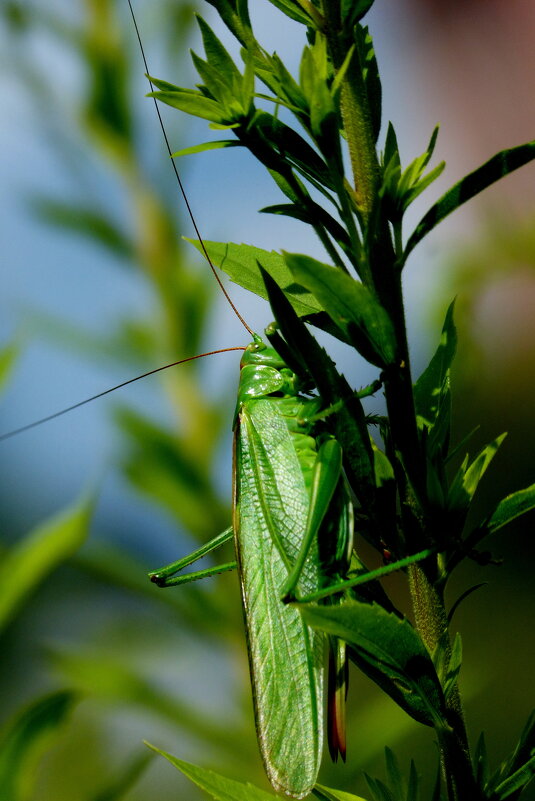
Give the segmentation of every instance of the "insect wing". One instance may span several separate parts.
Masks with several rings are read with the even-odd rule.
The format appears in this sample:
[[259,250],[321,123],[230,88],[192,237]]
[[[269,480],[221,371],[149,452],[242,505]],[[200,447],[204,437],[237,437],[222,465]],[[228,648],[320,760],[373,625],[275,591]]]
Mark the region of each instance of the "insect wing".
[[[298,610],[280,601],[281,589],[288,575],[288,567],[297,555],[306,525],[309,500],[302,472],[293,442],[284,419],[271,401],[265,399],[245,402],[240,411],[235,444],[235,485],[234,530],[245,618],[258,740],[266,771],[274,787],[296,798],[306,797],[315,783],[322,753],[323,636],[306,626]],[[299,586],[301,592],[308,593],[318,586],[318,561],[315,552],[305,565]]]

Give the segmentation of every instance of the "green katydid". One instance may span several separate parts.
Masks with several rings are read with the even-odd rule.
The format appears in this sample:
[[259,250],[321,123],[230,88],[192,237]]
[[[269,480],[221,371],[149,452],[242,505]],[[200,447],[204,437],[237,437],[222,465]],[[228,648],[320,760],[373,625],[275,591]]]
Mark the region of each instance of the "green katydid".
[[[342,471],[342,448],[335,438],[326,433],[323,418],[330,413],[319,397],[306,394],[311,388],[309,379],[290,368],[274,348],[266,346],[257,334],[242,356],[234,430],[234,497],[232,526],[190,555],[148,575],[161,587],[175,586],[237,568],[241,585],[258,740],[267,774],[274,788],[298,799],[307,795],[315,784],[321,760],[323,733],[324,635],[306,626],[296,606],[284,602],[290,600],[336,599],[336,595],[429,555],[428,551],[346,580],[351,561],[353,569],[363,567],[353,554],[353,509]],[[333,639],[329,644],[328,728],[329,751],[335,760],[339,752],[345,759],[345,726],[346,664],[344,643]],[[178,575],[183,569],[234,537],[236,561],[199,571]],[[376,383],[357,394],[368,395],[378,388]]]
[[[330,436],[322,440],[313,434],[317,425],[306,420],[319,414],[320,399],[299,394],[304,384],[284,363],[278,353],[256,337],[242,357],[235,426],[234,455],[234,502],[233,527],[245,618],[258,738],[267,773],[274,788],[300,799],[309,793],[315,783],[322,754],[323,706],[323,636],[305,625],[297,608],[282,603],[281,596],[304,540],[311,541],[310,551],[298,578],[299,591],[306,595],[319,589],[326,571],[322,567],[322,550],[327,554],[335,540],[342,564],[352,546],[352,507],[341,476],[342,456],[340,445]],[[236,563],[175,578],[170,576],[207,552],[206,547],[186,559],[151,574],[151,579],[163,587],[233,568]],[[333,718],[332,750],[346,755],[342,723]],[[215,548],[233,535],[230,528],[212,542]],[[326,513],[335,504],[338,513]]]

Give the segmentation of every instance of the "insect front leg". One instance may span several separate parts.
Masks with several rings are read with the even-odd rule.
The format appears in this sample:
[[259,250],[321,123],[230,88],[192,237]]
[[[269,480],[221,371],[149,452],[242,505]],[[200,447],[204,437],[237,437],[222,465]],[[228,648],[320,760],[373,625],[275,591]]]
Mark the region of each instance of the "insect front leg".
[[205,578],[235,569],[237,565],[235,561],[178,576],[176,574],[228,542],[233,538],[233,528],[229,527],[210,541],[182,559],[149,573],[149,579],[161,588],[175,586]]

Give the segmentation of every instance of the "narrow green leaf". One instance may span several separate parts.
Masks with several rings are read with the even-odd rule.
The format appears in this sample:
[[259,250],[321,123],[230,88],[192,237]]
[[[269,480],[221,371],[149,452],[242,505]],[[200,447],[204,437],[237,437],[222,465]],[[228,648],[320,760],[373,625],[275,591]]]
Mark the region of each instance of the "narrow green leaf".
[[415,719],[432,726],[442,719],[443,697],[437,675],[430,656],[419,636],[408,621],[386,611],[377,604],[367,604],[352,600],[335,606],[301,605],[301,611],[308,624],[346,641],[350,647],[349,652],[353,661]]
[[[228,118],[231,118],[235,109],[237,110],[238,106],[232,84],[226,80],[224,76],[219,69],[208,63],[192,52],[192,59],[203,84],[203,93],[210,96],[218,102]],[[207,90],[205,93],[204,86]]]
[[206,97],[199,92],[193,92],[189,90],[178,89],[174,91],[160,91],[149,93],[148,96],[153,97],[170,106],[186,113],[220,124],[227,124],[233,121],[226,114],[218,102]]
[[[464,544],[465,549],[475,548],[476,545],[489,535],[494,533],[515,519],[535,508],[535,484],[531,486],[513,493],[500,501],[494,512],[482,522],[471,530],[466,537]],[[458,480],[459,473],[456,477]]]
[[512,775],[495,788],[493,796],[501,801],[511,796],[515,791],[519,790],[527,785],[535,775],[535,754],[520,768]]
[[442,782],[442,773],[441,764],[439,763],[437,767],[436,774],[432,795],[430,801],[443,801],[443,797],[441,792]]
[[477,785],[482,789],[486,788],[489,776],[489,763],[484,733],[481,732],[476,745],[473,760]]
[[505,432],[483,448],[468,468],[465,461],[460,467],[451,485],[448,500],[448,504],[449,508],[461,511],[468,508],[480,481],[497,452],[506,435]]
[[486,525],[489,533],[494,533],[513,520],[535,508],[535,483],[530,486],[513,493],[501,500]]
[[151,749],[162,756],[200,788],[205,791],[217,801],[273,801],[281,797],[260,789],[249,783],[241,782],[227,778],[211,770],[180,760],[168,753],[146,742]]
[[419,781],[418,774],[416,768],[415,762],[411,759],[410,767],[408,787],[407,788],[406,801],[419,801],[420,796],[419,789]]
[[449,663],[446,670],[446,674],[443,688],[445,697],[447,700],[457,685],[457,681],[462,665],[462,642],[461,635],[457,632],[453,640],[450,659]]
[[349,239],[345,230],[333,217],[320,206],[310,201],[306,208],[293,204],[277,204],[260,209],[261,213],[281,214],[294,218],[311,225],[322,226],[346,252],[351,246]]
[[375,801],[398,801],[387,786],[380,779],[374,779],[366,774],[364,774],[367,783],[373,795]]
[[228,52],[209,26],[202,17],[197,16],[197,20],[201,33],[205,52],[208,64],[219,73],[221,79],[229,86],[233,84],[241,82],[241,74],[235,64]]
[[398,761],[393,751],[389,748],[385,746],[385,755],[386,769],[389,782],[395,796],[401,798],[405,791],[406,786],[400,769]]
[[363,797],[354,795],[354,794],[340,790],[327,787],[317,783],[312,793],[315,797],[329,801],[367,801]]
[[383,368],[396,361],[396,343],[393,326],[387,313],[365,286],[342,271],[304,255],[284,253],[284,258],[296,281],[313,294],[317,301],[365,358],[375,365]]
[[290,18],[307,26],[311,26],[313,21],[296,0],[269,0],[270,3],[284,13]]
[[[209,241],[204,241],[204,245],[213,263],[228,274],[234,282],[263,298],[267,299],[267,293],[259,269],[259,262],[269,274],[282,289],[296,312],[300,317],[322,311],[322,307],[310,292],[297,284],[282,255],[273,251],[267,251],[247,244],[221,243]],[[196,240],[184,238],[202,253],[201,244]]]
[[348,30],[365,15],[374,3],[374,0],[342,0],[341,5],[341,16],[343,23]]
[[43,579],[51,572],[75,553],[85,540],[88,534],[93,503],[85,497],[70,508],[41,525],[20,542],[13,546],[3,557],[0,567],[0,629],[9,622]]
[[173,158],[185,156],[218,149],[233,147],[241,147],[242,143],[237,140],[216,140],[185,148],[171,154]]
[[[514,750],[507,760],[494,773],[489,782],[489,788],[493,790],[493,798],[505,798],[532,779],[535,769],[533,762],[535,758],[535,712],[532,711],[523,729],[518,742]],[[502,788],[503,795],[498,795],[498,788]]]
[[427,367],[418,379],[414,386],[414,397],[416,412],[426,425],[432,427],[437,418],[441,396],[448,378],[451,365],[456,352],[457,340],[457,334],[453,316],[455,300],[448,308],[442,330],[439,345]]
[[391,164],[393,169],[395,168],[400,169],[400,159],[399,148],[395,131],[395,129],[390,121],[388,124],[383,157],[383,163],[385,168]]
[[408,241],[404,252],[403,263],[417,244],[446,217],[466,202],[500,179],[531,161],[535,156],[535,141],[501,151],[484,164],[462,179],[443,195],[422,218]]
[[0,798],[6,801],[30,801],[34,796],[34,783],[38,764],[59,733],[61,725],[71,710],[76,700],[76,696],[73,692],[60,691],[34,701],[11,721],[4,730],[0,739]]
[[477,584],[470,587],[462,593],[456,600],[453,604],[448,614],[448,623],[451,623],[454,614],[457,609],[462,602],[474,592],[483,587],[487,585],[487,582],[481,582]]

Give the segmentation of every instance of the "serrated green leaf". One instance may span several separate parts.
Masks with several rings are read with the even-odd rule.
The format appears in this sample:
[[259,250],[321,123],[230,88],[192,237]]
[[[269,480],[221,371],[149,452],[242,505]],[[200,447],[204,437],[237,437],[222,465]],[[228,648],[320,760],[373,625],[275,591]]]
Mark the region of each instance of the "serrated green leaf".
[[44,578],[63,562],[73,555],[84,542],[88,534],[93,502],[85,497],[73,506],[42,524],[9,550],[3,557],[0,566],[0,629],[10,621]]
[[6,801],[30,801],[34,796],[34,785],[37,765],[58,734],[61,726],[76,700],[76,694],[66,691],[60,691],[34,701],[7,724],[0,738],[0,798]]
[[[259,271],[259,262],[282,289],[296,312],[301,317],[322,311],[322,307],[310,292],[297,284],[282,255],[273,251],[267,251],[247,244],[221,243],[209,241],[204,241],[204,245],[213,263],[228,274],[234,282],[267,300],[267,293]],[[189,242],[202,253],[202,248],[199,241],[185,238]]]
[[223,776],[211,770],[180,760],[168,753],[146,742],[151,749],[165,758],[195,784],[210,795],[217,801],[273,801],[281,797],[262,790],[249,783],[240,782]]
[[396,361],[396,343],[393,326],[387,313],[363,284],[351,278],[344,272],[305,255],[284,253],[285,260],[297,282],[313,294],[319,304],[329,315],[333,321],[366,359],[372,363],[383,368]]
[[431,726],[441,720],[443,708],[443,696],[431,657],[417,633],[408,621],[386,611],[377,604],[367,604],[352,600],[335,606],[301,605],[301,611],[308,624],[348,642],[350,656],[363,671],[375,681],[403,708],[417,720]]
[[403,257],[403,264],[410,253],[419,242],[444,219],[463,204],[503,177],[528,163],[535,157],[535,141],[501,151],[480,167],[462,179],[443,195],[435,205],[425,214],[408,240]]

